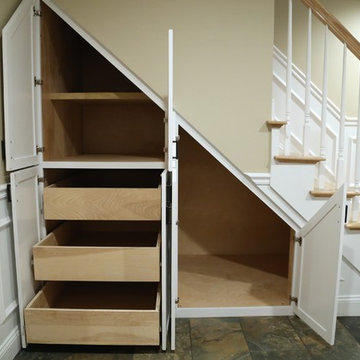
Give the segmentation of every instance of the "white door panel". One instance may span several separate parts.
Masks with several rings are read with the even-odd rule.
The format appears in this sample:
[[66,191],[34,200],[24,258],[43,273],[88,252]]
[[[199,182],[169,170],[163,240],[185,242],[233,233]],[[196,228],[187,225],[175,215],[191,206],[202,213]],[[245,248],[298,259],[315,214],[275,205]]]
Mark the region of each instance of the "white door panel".
[[34,77],[37,75],[35,69],[39,68],[38,63],[40,60],[39,48],[40,37],[39,29],[40,24],[38,16],[34,16],[34,7],[38,8],[39,4],[39,0],[24,0],[17,9],[3,30],[3,56],[4,78],[4,105],[6,156],[6,167],[8,171],[14,170],[38,164],[38,159],[36,151],[37,139],[37,117],[39,116],[36,105],[35,96],[39,92],[34,85]]
[[40,212],[38,186],[38,167],[32,167],[30,168],[11,173],[11,195],[13,219],[14,243],[16,267],[17,271],[17,281],[18,297],[22,343],[25,348],[26,344],[24,326],[23,310],[37,292],[38,285],[34,280],[32,265],[32,248],[40,239],[40,231],[39,224]]
[[170,303],[169,299],[170,291],[170,277],[168,274],[170,266],[170,250],[168,234],[169,227],[167,223],[167,171],[165,171],[161,174],[162,190],[162,211],[161,234],[161,303],[161,344],[162,350],[166,351],[167,345],[168,334],[170,319]]
[[302,246],[296,250],[299,254],[298,274],[298,278],[296,282],[296,287],[298,302],[294,309],[295,313],[329,343],[333,345],[335,336],[341,261],[342,253],[342,244],[344,229],[345,207],[346,193],[344,185],[318,212],[305,226],[298,234],[302,241]]

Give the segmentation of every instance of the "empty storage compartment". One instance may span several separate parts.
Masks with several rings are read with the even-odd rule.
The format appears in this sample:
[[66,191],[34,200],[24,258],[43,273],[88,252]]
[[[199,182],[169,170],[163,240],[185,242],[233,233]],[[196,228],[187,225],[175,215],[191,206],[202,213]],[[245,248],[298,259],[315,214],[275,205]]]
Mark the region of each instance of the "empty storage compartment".
[[160,281],[160,241],[159,224],[155,222],[108,222],[68,221],[60,225],[33,248],[34,274],[36,280],[53,281],[149,281],[155,282]]
[[159,345],[159,317],[160,295],[157,283],[93,283],[79,282],[71,283],[49,282],[44,287],[35,297],[26,308],[24,312],[27,342],[32,343],[57,344],[121,345]]
[[180,308],[209,308],[232,307],[270,306],[289,305],[290,285],[291,253],[290,228],[204,149],[183,130],[179,147],[179,261],[178,293]]
[[80,162],[116,162],[137,163],[139,167],[148,167],[159,168],[164,166],[164,112],[143,93],[116,68],[84,40],[49,8],[43,3],[42,20],[42,72],[43,76],[42,97],[44,161]]
[[[159,170],[81,170],[76,172],[64,172],[65,178],[52,183],[51,176],[48,177],[47,185],[44,190],[44,219],[49,220],[118,220],[155,221],[161,219],[161,179]],[[50,169],[46,174],[51,173]]]

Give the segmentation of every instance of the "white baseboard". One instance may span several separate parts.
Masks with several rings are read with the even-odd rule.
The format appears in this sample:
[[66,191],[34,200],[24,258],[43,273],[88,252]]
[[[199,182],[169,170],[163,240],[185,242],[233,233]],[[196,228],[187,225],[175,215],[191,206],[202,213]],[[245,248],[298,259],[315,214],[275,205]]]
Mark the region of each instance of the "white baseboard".
[[338,316],[360,316],[360,298],[359,294],[354,296],[350,295],[348,296],[339,296],[338,312]]
[[2,344],[0,344],[0,360],[13,360],[14,358],[20,350],[21,349],[20,336],[19,328],[17,326],[8,336]]
[[218,317],[236,317],[259,316],[288,316],[293,315],[293,311],[291,306],[260,306],[256,307],[239,307],[217,308],[178,308],[176,311],[176,318],[195,318]]

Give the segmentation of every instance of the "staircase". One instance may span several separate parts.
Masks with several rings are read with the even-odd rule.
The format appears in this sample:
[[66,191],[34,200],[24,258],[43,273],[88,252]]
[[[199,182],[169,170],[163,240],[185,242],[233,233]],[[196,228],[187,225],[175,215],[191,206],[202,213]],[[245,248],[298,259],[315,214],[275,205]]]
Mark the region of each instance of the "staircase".
[[[272,118],[267,122],[272,138],[270,180],[268,185],[259,186],[265,191],[271,191],[285,200],[290,208],[307,221],[344,182],[347,186],[347,202],[348,208],[344,233],[343,265],[339,313],[343,315],[360,314],[354,306],[359,304],[360,278],[360,234],[360,123],[360,100],[357,118],[347,117],[348,80],[353,78],[348,68],[348,57],[350,52],[360,61],[360,43],[339,21],[316,0],[289,0],[288,23],[287,54],[284,54],[274,45],[273,80],[273,105]],[[308,11],[306,58],[306,69],[304,74],[294,63],[292,55],[293,43],[293,1],[301,1]],[[341,100],[338,106],[328,98],[329,58],[329,38],[330,32],[336,36],[343,49],[341,92]],[[312,73],[312,51],[318,51],[312,48],[312,29],[314,21],[320,21],[324,27],[324,44],[322,84],[321,90],[314,84]]]

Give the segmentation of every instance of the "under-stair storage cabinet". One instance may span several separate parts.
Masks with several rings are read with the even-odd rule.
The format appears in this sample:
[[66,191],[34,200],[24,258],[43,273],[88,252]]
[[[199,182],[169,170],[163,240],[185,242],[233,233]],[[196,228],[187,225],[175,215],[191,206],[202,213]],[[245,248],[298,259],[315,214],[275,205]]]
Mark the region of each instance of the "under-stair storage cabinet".
[[[173,109],[172,30],[169,30],[168,105],[126,67],[49,0],[23,0],[3,31],[4,97],[6,166],[11,173],[11,193],[22,343],[132,345],[160,345],[165,351],[169,329],[171,349],[175,348],[176,317],[287,315],[295,313],[330,343],[334,343],[345,210],[345,187],[341,188],[308,222],[298,225],[294,219],[286,224],[269,211],[269,207],[284,220],[289,218],[279,203],[252,183]],[[199,144],[203,144],[216,158],[212,158]],[[224,172],[223,164],[237,176]],[[179,122],[184,131],[179,132]]]
[[22,343],[71,344],[116,345],[160,345],[166,348],[169,313],[167,290],[170,284],[167,275],[169,249],[167,235],[166,212],[168,173],[165,169],[165,113],[61,18],[43,2],[36,0],[23,0],[3,31],[6,158],[7,171],[11,171],[11,193]]

